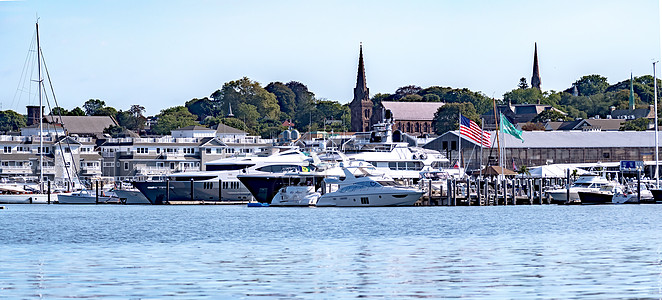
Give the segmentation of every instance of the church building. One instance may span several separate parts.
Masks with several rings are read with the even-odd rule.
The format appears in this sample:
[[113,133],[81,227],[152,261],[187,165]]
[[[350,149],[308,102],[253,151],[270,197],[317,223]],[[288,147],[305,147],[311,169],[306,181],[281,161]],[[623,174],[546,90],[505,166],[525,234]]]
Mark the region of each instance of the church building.
[[352,101],[349,105],[351,112],[351,130],[357,132],[366,132],[371,130],[374,124],[381,122],[389,116],[385,111],[391,111],[390,117],[394,120],[394,129],[413,136],[420,136],[428,134],[433,134],[434,130],[432,125],[434,114],[445,103],[439,102],[405,102],[383,101],[378,106],[374,107],[369,95],[369,90],[367,86],[364,63],[363,58],[362,45],[360,47],[358,71],[356,87],[354,89],[354,97]]

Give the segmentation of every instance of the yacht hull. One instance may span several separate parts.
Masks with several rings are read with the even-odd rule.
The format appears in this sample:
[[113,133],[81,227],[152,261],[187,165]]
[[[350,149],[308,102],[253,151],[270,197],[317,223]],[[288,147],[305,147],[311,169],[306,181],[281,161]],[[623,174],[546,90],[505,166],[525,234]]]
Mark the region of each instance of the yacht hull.
[[423,191],[407,190],[403,190],[399,191],[388,191],[376,193],[346,194],[338,192],[329,193],[322,196],[318,199],[316,206],[321,207],[360,207],[383,206],[411,206],[418,201],[423,194]]
[[[169,202],[187,202],[185,201],[196,202],[204,201],[211,202],[247,202],[251,200],[251,193],[237,181],[227,182],[193,182],[193,195],[191,192],[191,183],[182,181],[158,182],[153,182],[133,182],[134,186],[138,189],[151,204],[166,204]],[[228,188],[218,188],[222,184],[228,186]],[[169,185],[169,192],[166,194],[166,186]]]
[[58,198],[60,204],[96,204],[98,203],[103,204],[113,202],[113,198],[106,196],[99,196],[97,203],[97,198],[93,195],[60,195]]
[[114,192],[122,203],[131,205],[152,204],[139,190],[114,190]]
[[[0,195],[0,204],[48,204],[48,194],[20,194],[16,195],[8,194]],[[51,195],[50,203],[57,203],[58,199],[58,195],[52,194]]]
[[579,197],[581,202],[581,204],[587,205],[600,204],[612,204],[613,193],[597,192],[578,192]]

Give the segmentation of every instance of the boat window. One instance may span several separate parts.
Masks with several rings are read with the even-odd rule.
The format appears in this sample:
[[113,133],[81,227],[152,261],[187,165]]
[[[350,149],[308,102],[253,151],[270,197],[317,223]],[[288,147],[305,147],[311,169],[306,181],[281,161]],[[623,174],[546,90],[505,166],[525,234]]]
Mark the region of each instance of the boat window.
[[221,164],[219,165],[209,164],[205,167],[207,171],[226,171],[239,170],[254,166],[254,164]]

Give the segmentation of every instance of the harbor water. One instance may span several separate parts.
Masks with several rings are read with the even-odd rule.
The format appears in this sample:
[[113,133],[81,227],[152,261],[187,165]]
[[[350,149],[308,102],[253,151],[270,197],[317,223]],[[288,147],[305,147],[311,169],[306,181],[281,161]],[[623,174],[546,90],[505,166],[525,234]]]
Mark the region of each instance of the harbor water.
[[251,208],[239,206],[7,205],[0,212],[0,298],[122,298],[159,299],[172,297],[185,298],[401,298],[567,298],[590,299],[621,298],[662,298],[662,205],[444,207],[328,208]]

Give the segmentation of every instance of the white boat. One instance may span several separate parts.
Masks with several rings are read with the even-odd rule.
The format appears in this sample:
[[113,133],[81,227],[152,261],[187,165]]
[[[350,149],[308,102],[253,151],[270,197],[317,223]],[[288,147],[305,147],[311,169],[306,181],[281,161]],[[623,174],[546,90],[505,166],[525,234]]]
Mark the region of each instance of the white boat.
[[323,195],[318,199],[316,206],[321,207],[327,206],[348,207],[381,206],[411,206],[423,196],[423,191],[415,188],[400,186],[387,176],[369,173],[367,168],[361,167],[348,167],[343,170],[345,174],[344,180],[325,179],[326,184],[334,185],[338,185],[338,189]]
[[563,204],[580,203],[578,191],[587,192],[598,192],[602,186],[609,184],[614,184],[611,181],[597,174],[586,174],[581,176],[569,187],[569,200],[568,197],[568,188],[554,189],[546,192],[551,198],[552,203]]
[[270,206],[315,206],[321,194],[315,191],[315,185],[310,185],[312,186],[307,185],[299,186],[291,185],[282,187],[274,197],[271,202]]
[[58,204],[97,204],[101,203],[105,204],[114,203],[118,203],[117,198],[112,196],[105,193],[99,192],[102,194],[97,197],[94,191],[83,190],[75,192],[68,195],[58,195]]
[[[49,204],[49,199],[48,194],[33,193],[25,192],[19,192],[0,188],[0,204]],[[58,203],[58,194],[50,194],[50,203]]]
[[654,203],[654,199],[653,195],[650,190],[648,190],[644,184],[641,185],[639,194],[637,191],[637,187],[635,182],[630,182],[625,189],[616,189],[613,195],[612,200],[612,204],[629,204],[650,203]]
[[350,159],[366,161],[382,171],[386,172],[396,180],[409,183],[418,181],[420,172],[427,170],[441,170],[443,166],[448,164],[449,160],[442,154],[438,151],[411,146],[408,142],[402,141],[405,139],[403,134],[398,131],[394,135],[392,130],[393,124],[392,120],[384,120],[386,121],[373,125],[373,132],[365,132],[357,133],[349,140],[343,143],[340,148]]

